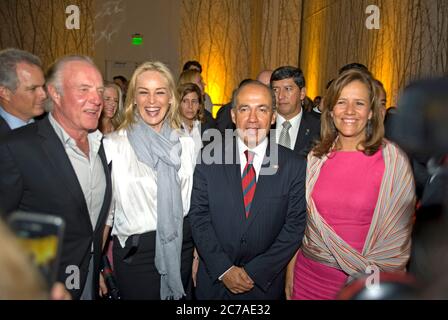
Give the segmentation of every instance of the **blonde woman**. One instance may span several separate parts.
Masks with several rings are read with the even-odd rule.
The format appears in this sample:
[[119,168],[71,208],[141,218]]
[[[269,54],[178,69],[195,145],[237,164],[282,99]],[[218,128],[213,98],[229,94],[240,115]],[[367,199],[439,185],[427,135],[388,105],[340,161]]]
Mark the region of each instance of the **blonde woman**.
[[122,93],[120,88],[115,84],[106,84],[104,88],[103,97],[103,108],[101,116],[99,122],[99,130],[104,134],[106,134],[115,131],[120,125],[123,121],[123,110]]
[[119,128],[105,139],[104,143],[108,161],[112,163],[113,199],[109,224],[112,228],[114,269],[119,289],[123,299],[142,299],[161,300],[188,298],[188,290],[190,286],[193,255],[193,245],[188,217],[195,159],[194,143],[191,137],[183,135],[181,128],[181,118],[174,112],[178,107],[178,99],[172,74],[166,66],[159,62],[146,62],[137,68],[130,81],[125,104],[125,119]]

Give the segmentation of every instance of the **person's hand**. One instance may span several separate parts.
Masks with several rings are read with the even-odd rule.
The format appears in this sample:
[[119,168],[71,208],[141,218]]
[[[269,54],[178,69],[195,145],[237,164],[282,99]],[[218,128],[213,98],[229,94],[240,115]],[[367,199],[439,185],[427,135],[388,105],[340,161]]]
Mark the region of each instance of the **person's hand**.
[[51,290],[50,297],[51,300],[70,300],[72,299],[71,295],[65,287],[61,282],[56,282],[53,286]]
[[286,274],[285,285],[285,290],[286,300],[291,300],[292,295],[293,291],[294,277],[294,273],[292,268],[287,268]]
[[294,281],[294,272],[297,255],[299,251],[299,249],[287,265],[285,283],[285,292],[286,300],[292,300]]
[[108,292],[107,286],[106,286],[104,278],[102,274],[103,273],[100,273],[99,282],[99,296],[102,297],[106,296]]
[[244,293],[249,291],[253,288],[254,284],[253,280],[249,276],[244,269],[239,267],[234,266],[227,271],[224,275],[222,279],[223,284],[225,285],[228,290],[235,294],[239,294]]
[[192,278],[194,287],[196,287],[196,282],[197,274],[199,263],[199,258],[196,250],[195,248],[194,253],[192,267]]

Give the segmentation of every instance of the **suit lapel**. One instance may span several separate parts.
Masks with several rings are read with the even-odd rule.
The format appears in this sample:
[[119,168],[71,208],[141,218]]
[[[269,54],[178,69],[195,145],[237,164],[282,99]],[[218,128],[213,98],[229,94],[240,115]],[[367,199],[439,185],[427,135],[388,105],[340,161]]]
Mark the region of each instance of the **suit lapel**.
[[236,143],[236,139],[231,139],[232,143],[226,142],[224,150],[223,156],[227,154],[232,154],[233,156],[231,164],[224,164],[224,168],[227,179],[227,185],[231,193],[231,198],[233,202],[234,213],[240,221],[242,226],[246,219],[245,217],[244,200],[242,190],[241,170],[238,149]]
[[111,195],[112,190],[111,189],[111,184],[110,169],[107,163],[107,160],[102,142],[99,150],[100,151],[98,151],[104,171],[106,183],[106,187],[103,202],[98,220],[96,224],[95,233],[101,226],[105,225],[102,222],[105,217],[108,214],[110,205]]
[[[263,198],[271,193],[270,189],[275,185],[274,180],[278,172],[271,175],[263,174],[259,174],[256,186],[254,197],[252,204],[251,213],[245,225],[245,231],[249,228],[259,213],[263,210],[262,203]],[[263,160],[262,169],[266,170],[271,167],[279,164],[271,162],[270,151],[271,144],[274,142],[270,141],[276,137],[268,137],[268,144],[266,150],[265,156]],[[277,165],[277,170],[281,170],[280,169]],[[273,147],[278,146],[277,144]]]
[[10,130],[11,132],[11,129],[7,123],[6,120],[5,121],[1,115],[0,118],[0,136],[4,134],[7,134]]
[[75,172],[62,144],[62,143],[56,134],[47,117],[43,120],[38,122],[38,134],[43,138],[42,147],[48,159],[48,162],[54,167],[54,175],[60,178],[73,200],[79,207],[83,217],[92,228],[91,222],[84,195]]
[[294,151],[296,151],[304,149],[308,144],[311,131],[310,125],[307,119],[306,113],[302,109],[302,113],[303,112],[301,121],[294,148]]

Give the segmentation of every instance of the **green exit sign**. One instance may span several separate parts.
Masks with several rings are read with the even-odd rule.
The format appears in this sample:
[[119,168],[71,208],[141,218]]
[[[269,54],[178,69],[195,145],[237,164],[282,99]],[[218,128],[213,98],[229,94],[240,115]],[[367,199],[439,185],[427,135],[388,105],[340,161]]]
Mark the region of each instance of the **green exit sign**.
[[143,44],[143,37],[141,35],[137,34],[132,36],[132,45],[137,46],[139,46]]

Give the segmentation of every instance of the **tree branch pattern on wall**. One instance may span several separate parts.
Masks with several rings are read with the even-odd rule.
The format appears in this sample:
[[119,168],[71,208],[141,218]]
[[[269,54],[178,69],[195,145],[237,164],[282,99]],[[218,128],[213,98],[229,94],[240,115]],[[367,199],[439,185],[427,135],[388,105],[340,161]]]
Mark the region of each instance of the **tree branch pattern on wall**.
[[[58,58],[70,54],[80,54],[92,56],[94,52],[93,40],[94,30],[93,18],[94,12],[94,0],[2,0],[0,3],[0,48],[14,47],[29,51],[40,57],[45,68]],[[74,29],[70,30],[66,28],[66,20],[68,16],[65,9],[70,5],[75,5],[79,7],[80,13],[80,29]]]
[[181,65],[188,60],[199,60],[203,66],[203,76],[207,84],[206,90],[211,96],[214,103],[221,104],[229,101],[233,90],[241,80],[250,77],[254,79],[261,70],[288,64],[297,65],[298,61],[298,32],[300,25],[300,9],[302,0],[270,0],[266,1],[258,0],[183,0],[181,9],[180,52]]

